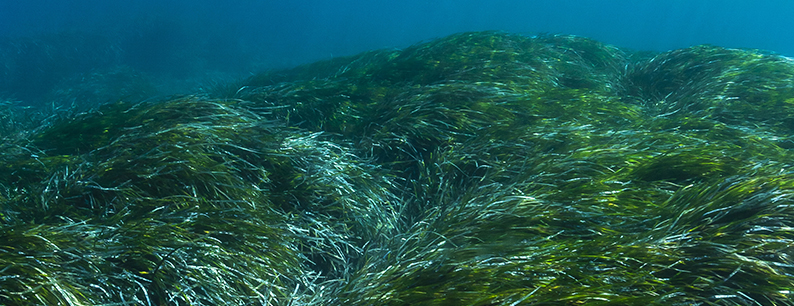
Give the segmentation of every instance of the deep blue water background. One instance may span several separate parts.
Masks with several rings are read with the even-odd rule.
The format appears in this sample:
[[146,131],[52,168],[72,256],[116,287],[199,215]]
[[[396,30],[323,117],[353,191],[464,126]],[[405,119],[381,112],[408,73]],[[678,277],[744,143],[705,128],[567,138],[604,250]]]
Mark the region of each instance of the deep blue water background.
[[[88,0],[0,0],[0,37],[34,37],[49,33],[88,33],[111,37],[115,48],[122,49],[124,64],[145,72],[168,74],[176,78],[187,78],[203,71],[220,71],[239,76],[268,69],[283,68],[327,58],[382,48],[397,48],[463,31],[498,30],[529,34],[546,33],[572,34],[589,37],[618,46],[641,50],[662,51],[702,44],[712,44],[726,47],[763,49],[794,57],[794,1],[698,0],[653,1],[621,0],[588,1],[580,0],[438,0],[434,1],[310,0],[292,1],[148,0],[126,1]],[[90,63],[68,69],[95,69]]]

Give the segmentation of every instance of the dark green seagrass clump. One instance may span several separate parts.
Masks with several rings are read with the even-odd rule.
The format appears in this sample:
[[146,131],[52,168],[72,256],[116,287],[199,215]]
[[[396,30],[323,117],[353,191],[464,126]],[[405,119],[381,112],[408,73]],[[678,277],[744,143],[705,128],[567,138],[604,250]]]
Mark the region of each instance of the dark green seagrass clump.
[[333,253],[342,250],[354,254],[356,249],[340,236],[362,240],[388,233],[370,229],[369,223],[388,222],[378,219],[394,200],[377,168],[361,162],[338,145],[317,139],[317,135],[288,128],[245,110],[238,101],[226,102],[187,97],[160,103],[131,105],[121,104],[107,105],[96,112],[55,124],[23,143],[5,148],[0,178],[2,193],[3,251],[0,255],[4,268],[0,296],[4,305],[97,303],[221,305],[238,301],[244,304],[265,304],[301,298],[297,296],[323,277],[331,277],[320,272],[347,264],[348,257]]
[[794,175],[791,170],[794,157],[794,61],[754,51],[701,46],[650,55],[629,52],[585,38],[558,35],[530,37],[496,32],[460,33],[400,50],[374,51],[250,77],[205,95],[134,104],[120,102],[4,138],[0,158],[0,304],[151,305],[794,305]]

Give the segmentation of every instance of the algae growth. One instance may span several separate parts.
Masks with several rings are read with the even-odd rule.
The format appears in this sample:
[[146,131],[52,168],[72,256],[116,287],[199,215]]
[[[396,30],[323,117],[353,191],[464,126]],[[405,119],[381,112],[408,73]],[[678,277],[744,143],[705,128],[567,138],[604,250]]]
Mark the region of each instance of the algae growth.
[[497,32],[462,33],[400,50],[375,51],[255,76],[205,94],[158,102],[116,103],[31,130],[12,133],[0,147],[0,302],[5,305],[639,305],[790,305],[794,287],[794,175],[791,170],[794,121],[794,63],[788,58],[753,51],[701,46],[650,55],[630,52],[585,38],[566,36],[529,37]]

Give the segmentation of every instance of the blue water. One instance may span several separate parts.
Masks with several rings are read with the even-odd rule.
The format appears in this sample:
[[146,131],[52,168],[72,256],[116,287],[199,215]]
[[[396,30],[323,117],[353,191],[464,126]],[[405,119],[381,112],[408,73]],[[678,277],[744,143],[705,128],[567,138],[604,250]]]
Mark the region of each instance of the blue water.
[[50,0],[1,0],[0,5],[0,35],[17,35],[76,28],[87,30],[112,31],[140,27],[150,21],[164,27],[180,27],[177,34],[196,39],[208,36],[227,36],[253,46],[264,47],[261,51],[271,54],[274,64],[301,62],[337,55],[346,55],[375,48],[399,47],[461,31],[498,30],[526,33],[548,32],[581,35],[621,46],[639,49],[664,50],[705,43],[731,47],[769,49],[787,55],[794,55],[794,1],[695,0],[655,1],[615,0],[598,1],[570,0],[440,0],[430,1],[312,0],[290,1],[147,0],[133,1],[75,0],[70,1]]
[[[179,78],[187,78],[211,70],[243,75],[264,70],[289,67],[308,62],[380,48],[397,48],[463,31],[498,30],[528,34],[555,33],[585,36],[622,47],[640,50],[662,51],[702,44],[710,44],[728,47],[762,49],[794,57],[794,1],[697,0],[653,1],[619,0],[604,1],[564,0],[437,0],[433,1],[311,0],[292,1],[148,0],[126,1],[86,0],[0,0],[0,37],[35,37],[49,33],[91,33],[110,37],[111,49],[123,53],[120,59],[107,59],[114,65],[122,64],[147,73],[160,73]],[[58,75],[98,68],[88,65],[62,68]],[[0,90],[22,85],[10,85],[8,78],[20,77],[18,71],[6,72]],[[80,47],[58,45],[56,49],[75,49]],[[6,61],[26,61],[17,57]],[[42,79],[35,74],[28,79]]]

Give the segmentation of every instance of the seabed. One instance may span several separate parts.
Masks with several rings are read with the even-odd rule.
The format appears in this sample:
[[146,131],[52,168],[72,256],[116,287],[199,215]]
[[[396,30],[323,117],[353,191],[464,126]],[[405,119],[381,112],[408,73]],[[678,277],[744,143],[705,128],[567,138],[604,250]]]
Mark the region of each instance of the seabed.
[[499,32],[460,33],[400,50],[380,50],[262,74],[200,93],[157,101],[108,103],[93,111],[47,121],[46,125],[22,129],[6,120],[0,151],[0,305],[791,305],[794,292],[794,61],[758,51],[699,46],[656,54],[629,51],[581,37],[553,35],[531,37]]

